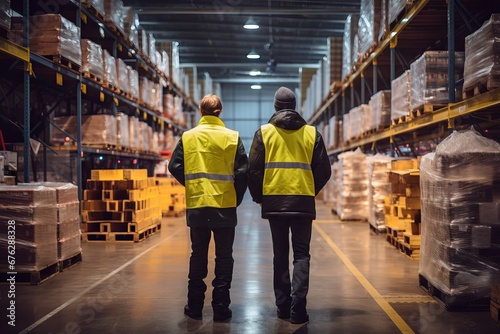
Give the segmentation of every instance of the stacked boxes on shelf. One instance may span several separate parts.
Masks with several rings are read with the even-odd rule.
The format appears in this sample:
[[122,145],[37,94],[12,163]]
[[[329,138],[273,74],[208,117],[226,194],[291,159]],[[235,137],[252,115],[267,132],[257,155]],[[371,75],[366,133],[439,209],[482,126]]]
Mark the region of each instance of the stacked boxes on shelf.
[[357,36],[358,30],[358,26],[359,14],[351,14],[347,16],[345,23],[343,36],[343,41],[342,68],[342,78],[346,78],[350,74],[353,69],[355,63],[353,58],[353,54],[357,54],[357,46],[359,46],[359,43],[355,43]]
[[370,129],[379,130],[390,126],[391,116],[391,90],[382,90],[371,96],[369,103],[370,111]]
[[179,216],[184,214],[186,209],[185,202],[185,190],[183,186],[175,179],[171,177],[156,177],[156,184],[158,185],[160,198],[162,199],[160,203],[161,210],[163,216]]
[[489,309],[491,285],[500,281],[500,223],[499,219],[500,199],[500,146],[497,142],[483,137],[473,129],[453,133],[438,145],[435,152],[423,156],[421,163],[422,215],[422,228],[421,255],[419,275],[420,284],[428,289],[430,293],[437,296],[449,309],[469,307]]
[[[464,84],[463,88],[465,93],[471,90],[473,94],[480,93],[483,85],[489,90],[500,86],[500,14],[492,14],[489,20],[483,23],[482,27],[470,35],[465,38],[465,55],[464,78]],[[480,91],[474,92],[475,88]]]
[[[0,216],[2,223],[0,227],[0,254],[5,260],[0,265],[0,273],[17,272],[16,280],[37,284],[59,272],[57,230],[58,232],[58,214],[56,190],[48,187],[27,184],[15,186],[0,186]],[[8,255],[13,255],[14,262],[8,262]]]
[[360,6],[360,14],[358,23],[359,45],[361,58],[368,54],[373,46],[375,46],[378,41],[379,36],[380,32],[380,26],[381,18],[382,0],[362,0]]
[[409,116],[411,113],[410,103],[411,83],[411,70],[406,70],[403,74],[395,79],[391,83],[391,119],[394,123],[405,117]]
[[367,158],[368,163],[369,185],[369,219],[370,227],[377,233],[385,231],[385,198],[391,195],[391,184],[389,180],[389,174],[391,167],[391,162],[392,158],[381,154],[377,154]]
[[153,178],[147,178],[147,169],[125,169],[123,170],[91,170],[91,179],[87,181],[87,188],[84,192],[84,199],[82,203],[82,229],[84,241],[131,241],[138,242],[161,230],[161,215],[159,191]]
[[101,46],[87,39],[81,39],[82,65],[80,70],[85,77],[89,77],[93,79],[98,82],[102,82],[104,75],[104,58],[103,51]]
[[366,155],[362,153],[360,148],[353,152],[346,152],[339,155],[338,188],[339,192],[337,206],[337,213],[341,220],[368,220],[368,170],[366,160]]
[[421,221],[420,186],[420,173],[418,167],[418,161],[415,159],[397,159],[391,161],[391,169],[389,175],[389,180],[391,184],[391,193],[389,197],[386,197],[385,212],[386,237],[388,242],[407,255],[414,259],[418,259],[420,252],[420,225]]

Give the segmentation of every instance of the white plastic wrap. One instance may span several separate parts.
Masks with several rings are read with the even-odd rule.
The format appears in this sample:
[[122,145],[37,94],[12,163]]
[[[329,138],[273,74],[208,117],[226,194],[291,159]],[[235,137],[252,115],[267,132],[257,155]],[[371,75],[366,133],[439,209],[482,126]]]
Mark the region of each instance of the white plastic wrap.
[[81,0],[81,2],[84,6],[89,7],[91,6],[95,8],[100,14],[104,15],[105,11],[104,5],[104,1],[102,0]]
[[167,52],[163,50],[162,52],[161,50],[162,58],[162,70],[167,78],[170,77],[169,64],[169,56]]
[[[448,93],[449,89],[448,78],[448,51],[426,51],[423,55],[410,64],[411,79],[410,109],[414,110],[422,108],[426,104],[444,104],[449,102]],[[464,52],[455,52],[455,82],[459,80],[463,75],[464,57]]]
[[361,0],[360,7],[360,15],[358,25],[359,45],[360,53],[362,56],[366,54],[378,39],[379,29],[380,31],[381,9],[381,4],[382,0]]
[[357,106],[353,108],[349,111],[350,118],[349,116],[350,126],[350,138],[348,139],[358,138],[362,133],[362,111],[361,106]]
[[137,48],[139,48],[139,32],[138,34],[139,22],[140,24],[138,13],[131,7],[123,7],[124,19],[124,32],[130,43]]
[[129,117],[125,114],[121,113],[117,113],[116,119],[117,121],[117,145],[123,147],[121,148],[126,148],[130,147],[129,132]]
[[436,147],[436,152],[425,155],[421,161],[420,170],[422,229],[420,257],[420,274],[449,298],[451,306],[458,305],[476,299],[489,299],[492,283],[500,281],[500,223],[499,219],[500,199],[500,191],[498,185],[500,181],[500,144],[480,136],[475,130],[466,130],[452,134]]
[[80,71],[83,73],[89,73],[93,75],[102,80],[104,71],[103,58],[103,52],[101,46],[87,39],[82,39],[81,41],[82,61],[82,65]]
[[0,202],[2,206],[37,206],[56,205],[56,190],[38,185],[24,184],[14,186],[0,185]]
[[147,33],[148,43],[148,52],[150,60],[152,64],[156,64],[156,40],[153,34],[151,33]]
[[358,26],[359,14],[351,14],[346,17],[343,38],[343,42],[342,65],[342,79],[347,77],[347,75],[351,72],[353,65],[353,59],[352,59],[354,40],[358,30]]
[[139,102],[147,106],[151,106],[152,104],[151,95],[152,89],[153,91],[152,82],[145,77],[140,77],[139,82]]
[[139,99],[140,94],[139,83],[139,76],[138,72],[131,67],[127,65],[128,79],[129,79],[130,93],[134,99]]
[[388,14],[389,16],[389,23],[391,23],[396,20],[399,14],[405,9],[407,5],[411,5],[413,1],[414,0],[388,0],[389,2]]
[[378,40],[380,41],[384,39],[387,35],[390,29],[390,26],[388,20],[389,19],[388,14],[388,4],[389,0],[381,0],[380,22],[380,27],[378,33]]
[[[82,116],[82,126],[81,130],[82,136],[82,145],[117,145],[117,129],[115,116],[109,115],[88,115],[86,116]],[[54,117],[53,123],[74,138],[76,138],[76,116],[64,116],[60,117]],[[51,140],[53,144],[63,144],[65,141],[66,134],[53,128]]]
[[399,119],[401,117],[409,115],[411,111],[410,108],[410,94],[411,90],[410,86],[411,78],[411,73],[409,69],[400,76],[395,79],[391,82],[391,120]]
[[377,154],[367,158],[369,179],[369,222],[377,231],[385,230],[385,217],[384,212],[385,198],[391,195],[391,185],[388,174],[391,169],[391,162],[392,158],[385,155]]
[[0,2],[0,27],[1,27],[5,30],[10,30],[11,24],[11,15],[10,4],[10,0],[5,0]]
[[125,17],[124,6],[123,2],[120,0],[104,0],[105,13],[104,17],[105,21],[114,23],[114,24],[123,35],[124,33],[124,21]]
[[133,150],[139,150],[140,148],[140,137],[141,135],[139,127],[139,123],[140,123],[138,118],[133,116],[129,116],[129,134],[130,148]]
[[366,160],[366,156],[359,148],[355,151],[345,152],[339,155],[339,185],[338,208],[337,213],[341,220],[367,220],[369,212],[368,209],[368,196],[369,192],[368,185],[368,170]]
[[385,128],[390,125],[391,117],[391,90],[385,90],[378,92],[371,97],[369,102],[370,112],[370,129],[376,129]]
[[343,123],[343,142],[347,142],[352,138],[351,131],[351,126],[350,115],[351,114],[347,113],[343,115],[342,125]]
[[485,84],[489,90],[500,86],[500,14],[492,14],[489,20],[483,23],[482,27],[470,35],[465,37],[465,55],[464,78],[464,90],[468,90],[478,84]]
[[139,41],[139,45],[140,51],[142,54],[148,58],[149,58],[149,45],[148,40],[147,31],[140,27],[138,30]]
[[81,59],[80,28],[70,21],[58,14],[46,14],[44,15],[36,15],[30,17],[30,50],[35,53],[45,56],[61,56],[78,65],[81,65]]
[[56,192],[56,204],[62,204],[73,203],[78,200],[78,187],[72,183],[64,182],[40,182],[39,184],[42,186],[54,189]]
[[127,93],[130,93],[130,86],[127,66],[124,61],[120,58],[116,58],[116,68],[117,74],[118,84],[117,88]]
[[119,85],[116,65],[116,61],[114,57],[110,55],[108,51],[107,50],[103,50],[103,62],[104,66],[103,70],[104,70],[103,80],[105,84],[108,84],[113,86],[119,89]]

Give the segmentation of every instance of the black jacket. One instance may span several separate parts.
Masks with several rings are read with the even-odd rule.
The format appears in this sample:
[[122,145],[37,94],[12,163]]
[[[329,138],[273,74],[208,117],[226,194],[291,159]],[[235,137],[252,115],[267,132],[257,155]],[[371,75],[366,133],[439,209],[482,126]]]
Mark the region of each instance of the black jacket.
[[[191,227],[207,227],[211,228],[224,227],[233,227],[237,225],[237,217],[236,208],[221,208],[203,207],[205,208],[186,209],[186,215],[187,225]],[[234,165],[234,183],[237,199],[237,207],[241,204],[247,188],[246,172],[248,165],[248,159],[242,141],[238,137],[238,145]],[[170,172],[181,184],[185,186],[184,163],[184,154],[182,141],[181,137],[172,155],[168,168]]]
[[[268,218],[274,216],[292,216],[316,219],[315,198],[311,196],[295,195],[275,195],[263,196],[263,186],[265,155],[265,150],[260,127],[255,133],[249,155],[248,176],[248,186],[253,200],[258,203],[262,203],[262,218]],[[315,191],[316,196],[328,181],[331,175],[331,168],[328,155],[321,134],[316,130],[316,137],[311,167],[314,179]],[[280,128],[291,130],[298,129],[307,124],[305,121],[296,111],[286,109],[275,112],[268,122]]]

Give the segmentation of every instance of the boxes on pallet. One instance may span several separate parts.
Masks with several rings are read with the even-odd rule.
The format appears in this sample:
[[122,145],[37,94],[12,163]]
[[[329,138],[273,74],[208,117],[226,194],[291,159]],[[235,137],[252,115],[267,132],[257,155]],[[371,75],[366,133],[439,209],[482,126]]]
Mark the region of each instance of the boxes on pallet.
[[361,56],[366,55],[378,40],[379,33],[380,29],[382,0],[362,0],[360,4],[360,12],[358,24],[358,30],[360,47],[360,52]]
[[358,26],[359,14],[351,14],[347,16],[345,23],[343,35],[342,72],[342,80],[350,74],[354,64],[353,59],[353,49],[355,46],[355,39],[357,35],[358,31]]
[[82,64],[80,71],[85,75],[90,74],[99,80],[103,80],[104,76],[103,51],[101,45],[95,43],[88,39],[82,39],[81,42]]
[[388,127],[390,125],[391,117],[391,90],[382,90],[371,96],[369,103],[370,111],[370,129],[379,129]]
[[384,212],[385,202],[385,198],[391,195],[391,185],[388,172],[390,171],[392,157],[377,154],[374,156],[366,158],[368,163],[369,187],[369,224],[377,231],[381,231],[385,230],[385,217]]
[[[421,261],[419,274],[427,280],[429,284],[448,298],[447,307],[466,306],[470,303],[489,307],[491,285],[500,280],[500,261],[497,250],[500,245],[500,226],[498,222],[500,195],[497,185],[500,181],[500,144],[481,136],[474,130],[453,133],[436,147],[436,152],[425,155],[421,161],[422,221]],[[465,168],[466,174],[461,173]]]
[[391,120],[397,120],[403,117],[410,115],[411,111],[410,104],[411,85],[410,87],[411,79],[411,70],[406,70],[403,74],[398,77],[391,82]]

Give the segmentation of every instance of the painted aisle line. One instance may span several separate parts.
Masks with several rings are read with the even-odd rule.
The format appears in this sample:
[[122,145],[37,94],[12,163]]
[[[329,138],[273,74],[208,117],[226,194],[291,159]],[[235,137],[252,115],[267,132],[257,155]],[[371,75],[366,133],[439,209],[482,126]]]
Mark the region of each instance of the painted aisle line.
[[409,326],[384,298],[362,274],[341,250],[331,239],[317,223],[313,221],[313,225],[315,229],[334,251],[366,290],[389,317],[402,333],[415,333]]

